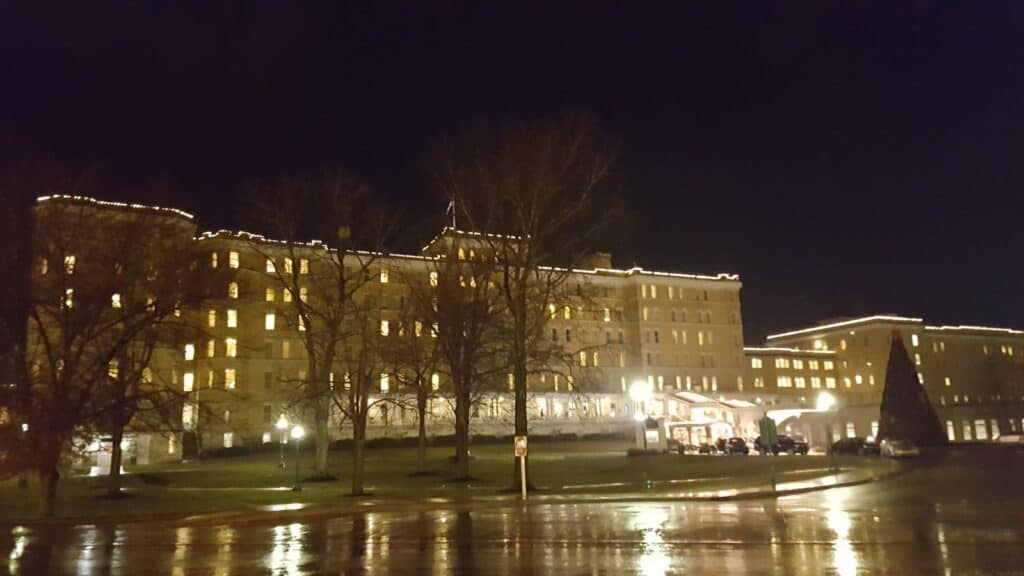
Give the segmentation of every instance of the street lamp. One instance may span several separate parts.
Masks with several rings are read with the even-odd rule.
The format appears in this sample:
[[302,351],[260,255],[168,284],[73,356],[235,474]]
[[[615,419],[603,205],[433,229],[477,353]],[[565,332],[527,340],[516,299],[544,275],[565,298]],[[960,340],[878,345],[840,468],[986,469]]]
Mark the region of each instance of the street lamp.
[[[830,393],[826,391],[821,391],[816,400],[816,409],[821,412],[826,412],[835,408],[836,404],[836,398]],[[829,457],[831,467],[835,472],[836,468],[834,452],[832,448],[832,428],[830,419],[826,417],[825,422],[826,446]]]
[[286,439],[288,424],[289,424],[284,414],[281,414],[275,425],[275,426],[280,432],[280,458],[279,467],[283,469],[286,467],[284,452],[284,447]]
[[301,491],[302,488],[299,482],[298,462],[299,448],[300,441],[304,435],[304,429],[300,424],[291,429],[291,436],[295,441],[296,447],[295,470],[295,483],[292,489],[294,491]]
[[637,380],[632,383],[629,391],[630,397],[635,405],[635,411],[634,418],[641,426],[641,435],[643,439],[643,449],[646,454],[647,450],[646,419],[647,419],[646,404],[652,397],[652,385],[648,380]]

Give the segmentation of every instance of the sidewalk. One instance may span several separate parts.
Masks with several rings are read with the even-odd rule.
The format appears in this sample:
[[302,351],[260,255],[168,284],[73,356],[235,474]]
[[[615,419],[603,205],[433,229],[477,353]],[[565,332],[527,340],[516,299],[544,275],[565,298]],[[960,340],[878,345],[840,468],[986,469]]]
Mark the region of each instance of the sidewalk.
[[[897,469],[886,471],[846,471],[807,480],[777,482],[774,492],[769,485],[707,491],[688,491],[675,488],[683,482],[649,483],[649,488],[614,491],[604,493],[567,491],[549,492],[542,490],[531,493],[524,503],[519,494],[506,491],[421,498],[378,498],[371,495],[357,499],[348,497],[349,502],[328,505],[299,503],[249,507],[237,510],[188,515],[176,514],[133,515],[42,519],[0,520],[0,526],[63,526],[85,524],[172,523],[179,525],[204,525],[292,521],[367,512],[422,511],[445,509],[478,509],[517,506],[614,502],[715,502],[775,498],[822,490],[852,486],[885,479],[900,474]],[[623,486],[600,485],[601,488],[618,488]]]

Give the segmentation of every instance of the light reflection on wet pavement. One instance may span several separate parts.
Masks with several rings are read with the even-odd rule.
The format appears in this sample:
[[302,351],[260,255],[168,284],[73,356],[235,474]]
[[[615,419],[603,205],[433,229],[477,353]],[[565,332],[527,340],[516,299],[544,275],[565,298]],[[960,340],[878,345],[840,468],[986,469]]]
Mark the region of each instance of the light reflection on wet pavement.
[[979,467],[978,461],[946,462],[879,483],[769,500],[705,503],[644,502],[540,505],[399,512],[369,512],[298,522],[208,526],[171,526],[137,525],[23,528],[6,529],[0,537],[0,571],[15,574],[217,574],[344,574],[368,572],[383,574],[615,574],[738,573],[761,574],[1024,574],[1024,490],[1020,481],[1024,459],[1012,458],[996,467]]

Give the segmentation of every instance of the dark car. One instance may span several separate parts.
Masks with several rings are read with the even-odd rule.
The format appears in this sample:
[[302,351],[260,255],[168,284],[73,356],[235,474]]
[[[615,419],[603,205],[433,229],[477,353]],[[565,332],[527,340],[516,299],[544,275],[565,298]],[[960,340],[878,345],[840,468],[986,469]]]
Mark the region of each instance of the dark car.
[[[781,453],[791,454],[806,455],[809,450],[809,445],[802,436],[778,435],[778,445],[770,452],[777,455]],[[764,454],[768,452],[768,447],[762,443],[760,435],[755,441],[755,448],[759,453]]]
[[738,437],[731,437],[729,438],[719,438],[716,444],[716,448],[720,453],[729,454],[741,454],[745,455],[749,454],[749,448],[746,441],[742,438]]
[[879,446],[863,437],[851,437],[849,438],[843,438],[833,443],[830,450],[835,454],[854,455],[862,456],[869,455],[879,455]]
[[698,448],[698,454],[710,454],[712,455],[718,453],[718,449],[716,444],[706,443],[706,442],[700,444]]

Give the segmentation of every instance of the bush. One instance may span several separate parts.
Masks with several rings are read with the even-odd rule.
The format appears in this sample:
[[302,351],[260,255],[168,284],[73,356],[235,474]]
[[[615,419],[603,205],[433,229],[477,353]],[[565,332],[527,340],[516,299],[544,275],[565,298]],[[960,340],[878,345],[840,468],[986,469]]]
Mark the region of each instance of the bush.
[[352,445],[352,439],[340,439],[329,442],[329,451],[335,451],[350,450]]
[[365,448],[394,448],[400,445],[399,439],[389,437],[380,437],[367,440],[365,443]]
[[638,448],[629,448],[626,453],[626,457],[637,457],[646,455],[651,454],[651,452],[647,452],[642,449]]
[[210,456],[214,458],[231,458],[251,455],[252,451],[248,447],[242,446],[233,446],[231,447],[225,447],[217,449],[209,453]]

